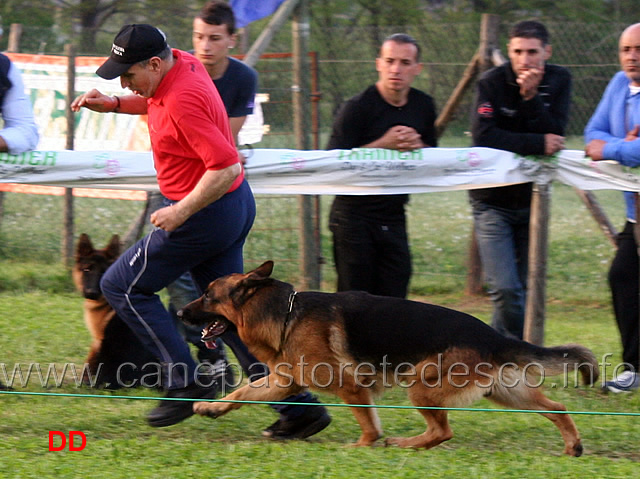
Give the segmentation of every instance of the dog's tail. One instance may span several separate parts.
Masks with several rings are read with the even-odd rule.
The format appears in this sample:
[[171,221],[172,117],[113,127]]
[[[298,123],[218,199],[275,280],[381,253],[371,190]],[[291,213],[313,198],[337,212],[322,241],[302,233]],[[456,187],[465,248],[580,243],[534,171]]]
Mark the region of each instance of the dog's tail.
[[591,387],[598,379],[600,374],[598,361],[592,351],[580,344],[570,344],[546,348],[520,341],[512,357],[520,368],[527,368],[527,373],[539,376],[553,376],[561,374],[567,375],[570,371],[575,371],[581,374],[583,384]]

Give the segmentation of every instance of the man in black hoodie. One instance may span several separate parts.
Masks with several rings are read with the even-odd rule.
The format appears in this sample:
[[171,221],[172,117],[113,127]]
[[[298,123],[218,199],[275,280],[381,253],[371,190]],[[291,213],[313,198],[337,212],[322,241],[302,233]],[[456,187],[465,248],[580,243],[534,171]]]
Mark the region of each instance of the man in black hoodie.
[[[536,21],[522,21],[513,26],[509,34],[508,52],[509,62],[488,71],[479,79],[472,128],[474,146],[482,146],[510,151],[520,155],[552,155],[564,148],[564,134],[568,119],[571,88],[571,75],[564,67],[545,63],[552,56],[548,32],[544,25]],[[522,339],[523,335],[528,258],[530,203],[532,192],[532,182],[501,187],[471,190],[470,197],[479,252],[494,308],[492,326],[502,333]]]

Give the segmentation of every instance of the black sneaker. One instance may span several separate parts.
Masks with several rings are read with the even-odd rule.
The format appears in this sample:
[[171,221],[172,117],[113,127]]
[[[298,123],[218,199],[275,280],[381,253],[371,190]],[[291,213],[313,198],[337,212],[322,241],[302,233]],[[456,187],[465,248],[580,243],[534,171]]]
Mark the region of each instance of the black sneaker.
[[[193,408],[194,401],[164,400],[157,407],[150,411],[147,417],[148,424],[153,427],[165,427],[173,425],[182,421],[194,415]],[[217,383],[210,387],[205,388],[200,386],[196,383],[192,383],[188,387],[168,391],[166,398],[179,399],[214,399],[218,391]]]
[[5,385],[1,382],[0,383],[0,390],[10,391],[14,389],[10,387]]
[[279,419],[274,423],[262,431],[262,436],[277,440],[281,440],[304,439],[318,433],[327,427],[331,423],[331,418],[324,406],[315,405],[311,406],[307,406],[305,412],[301,415],[291,419]]

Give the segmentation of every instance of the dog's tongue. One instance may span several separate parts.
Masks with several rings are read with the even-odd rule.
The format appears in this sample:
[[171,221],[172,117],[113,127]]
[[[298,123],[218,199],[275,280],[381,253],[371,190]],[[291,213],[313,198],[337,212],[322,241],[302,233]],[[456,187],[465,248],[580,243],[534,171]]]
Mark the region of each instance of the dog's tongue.
[[217,349],[216,341],[219,336],[224,332],[226,328],[226,324],[221,321],[215,321],[202,330],[201,337],[201,341],[205,343],[205,346],[209,349]]

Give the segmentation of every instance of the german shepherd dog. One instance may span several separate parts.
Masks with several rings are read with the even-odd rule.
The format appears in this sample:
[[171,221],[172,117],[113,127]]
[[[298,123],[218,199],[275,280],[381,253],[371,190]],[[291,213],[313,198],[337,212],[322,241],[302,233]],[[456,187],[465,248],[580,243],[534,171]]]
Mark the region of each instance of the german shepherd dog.
[[[597,379],[599,371],[595,356],[586,348],[579,345],[569,345],[546,348],[503,336],[481,321],[467,314],[435,305],[359,292],[324,293],[320,292],[296,292],[290,284],[271,278],[273,262],[268,261],[247,274],[234,274],[212,281],[202,297],[185,306],[178,314],[184,322],[205,326],[202,341],[211,342],[228,330],[235,330],[253,354],[269,366],[270,375],[238,389],[217,402],[194,402],[194,413],[215,418],[241,407],[241,403],[223,401],[279,401],[308,387],[337,395],[347,404],[371,406],[375,395],[392,386],[405,387],[412,403],[425,418],[428,428],[423,434],[408,438],[387,438],[385,444],[414,448],[431,448],[453,437],[445,408],[466,406],[479,399],[485,397],[503,406],[539,411],[559,428],[565,444],[564,453],[579,457],[583,451],[579,433],[573,421],[562,404],[549,400],[541,391],[540,386],[545,375],[555,375],[579,370],[585,383],[591,384]],[[373,445],[383,434],[374,407],[351,407],[362,431],[356,446]]]
[[118,235],[114,235],[104,249],[95,249],[88,235],[83,233],[76,244],[75,263],[72,273],[75,286],[85,299],[83,307],[85,323],[91,335],[92,340],[86,361],[90,376],[85,374],[82,381],[91,386],[104,386],[109,389],[118,389],[124,386],[137,385],[143,375],[142,370],[145,364],[153,362],[154,358],[150,355],[130,329],[117,315],[101,293],[100,281],[107,268],[120,256],[120,241]]

